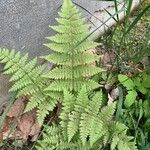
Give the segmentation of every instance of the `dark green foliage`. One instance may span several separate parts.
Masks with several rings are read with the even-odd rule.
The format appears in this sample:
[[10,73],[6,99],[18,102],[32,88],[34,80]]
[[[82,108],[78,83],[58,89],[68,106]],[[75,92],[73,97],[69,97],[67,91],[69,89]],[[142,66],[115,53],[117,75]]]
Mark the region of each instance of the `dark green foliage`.
[[[146,99],[149,99],[148,94],[149,96],[150,81],[149,83],[150,79],[150,75],[146,73],[142,73],[144,74],[141,74],[137,76],[136,76],[132,79],[131,80],[128,76],[124,75],[119,74],[118,79],[123,86],[127,89],[127,93],[126,98],[124,103],[127,108],[134,104],[135,101],[138,95],[138,93],[140,93],[144,95],[145,95]],[[143,98],[142,96],[141,98]],[[140,97],[139,98],[140,100]]]
[[[126,125],[129,129],[128,133],[133,136],[134,134],[134,139],[136,142],[139,148],[140,149],[144,150],[148,150],[150,147],[149,143],[150,139],[149,140],[150,134],[150,119],[149,121],[150,115],[150,74],[148,73],[141,73],[138,75],[133,76],[135,77],[130,78],[124,75],[119,75],[119,80],[121,83],[126,89],[124,92],[124,96],[126,92],[127,93],[128,93],[125,97],[124,103],[125,109],[122,109],[121,112],[120,116],[118,120],[119,121]],[[133,91],[134,95],[130,95]],[[127,78],[126,79],[126,80],[123,79]]]

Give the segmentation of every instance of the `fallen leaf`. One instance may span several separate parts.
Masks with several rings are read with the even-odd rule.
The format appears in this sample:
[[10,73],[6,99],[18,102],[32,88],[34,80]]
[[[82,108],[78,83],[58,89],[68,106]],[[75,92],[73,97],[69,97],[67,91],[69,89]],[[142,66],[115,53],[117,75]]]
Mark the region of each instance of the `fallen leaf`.
[[10,130],[15,118],[14,117],[10,118],[12,117],[6,117],[5,121],[4,121],[2,129],[0,131],[0,136],[1,136],[0,140],[6,139],[7,137],[11,137],[11,135]]
[[110,95],[108,92],[108,105],[112,104],[114,100]]
[[104,66],[111,65],[114,63],[115,59],[115,54],[112,52],[108,52],[110,53],[106,52],[103,56],[102,58],[102,62]]
[[4,133],[0,132],[0,141],[4,140],[3,139],[3,134]]
[[22,113],[24,110],[26,104],[27,98],[28,97],[23,96],[25,97],[21,97],[15,101],[15,102],[8,113],[7,114],[8,117],[18,117],[21,113],[22,115]]
[[[0,140],[4,140],[7,138],[22,140],[23,143],[25,143],[30,137],[31,141],[35,141],[37,139],[41,129],[41,125],[40,127],[37,121],[36,112],[36,110],[35,109],[29,112],[23,113],[27,103],[28,99],[28,97],[21,97],[17,99],[11,108],[11,109],[8,114],[7,114],[2,128],[0,131]],[[15,122],[15,126],[13,131],[12,128],[12,127]]]
[[111,90],[110,95],[114,100],[117,99],[118,95],[119,97],[119,89],[117,88],[113,89],[112,88],[112,92]]
[[37,121],[36,121],[34,125],[32,126],[31,131],[29,134],[32,138],[31,141],[33,142],[37,140],[38,138],[39,132],[40,134],[41,127]]
[[26,113],[22,115],[22,116],[18,122],[18,124],[17,128],[21,131],[22,135],[21,134],[22,139],[26,141],[27,140],[29,135],[30,135],[31,129],[35,122],[36,116],[36,111],[34,110],[31,111]]

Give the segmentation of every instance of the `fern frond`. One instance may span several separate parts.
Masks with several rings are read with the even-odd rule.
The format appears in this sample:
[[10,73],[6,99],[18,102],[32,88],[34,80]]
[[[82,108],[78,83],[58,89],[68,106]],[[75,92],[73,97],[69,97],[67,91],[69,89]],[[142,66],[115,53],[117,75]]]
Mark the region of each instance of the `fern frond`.
[[39,150],[45,150],[47,148],[51,150],[76,150],[77,148],[78,143],[74,142],[71,142],[69,143],[64,140],[62,135],[61,134],[61,130],[59,126],[53,125],[51,126],[46,126],[44,127],[43,140],[39,140],[37,146],[36,144],[36,149]]
[[74,94],[73,96],[70,92],[69,92],[66,90],[64,90],[64,97],[63,101],[62,105],[63,103],[63,108],[61,109],[63,109],[60,116],[61,121],[60,124],[63,131],[63,136],[64,134],[65,139],[67,139],[67,124],[69,120],[69,115],[71,112],[72,111],[73,111],[75,100]]
[[57,99],[53,99],[49,97],[45,99],[43,99],[45,100],[41,102],[38,106],[37,115],[38,122],[41,126],[42,125],[45,118],[49,113],[49,112],[53,111],[55,107],[58,102]]
[[25,112],[27,112],[39,106],[39,104],[43,102],[44,100],[45,102],[46,97],[39,92],[35,92],[37,93],[33,93],[35,94],[30,98],[28,103],[25,109]]
[[108,125],[111,121],[114,113],[115,113],[116,107],[116,102],[113,103],[102,108],[100,116],[104,123],[105,121],[107,123],[108,121]]
[[70,28],[71,27],[66,25],[66,26],[61,25],[55,26],[50,26],[50,28],[51,28],[55,31],[61,33],[66,33],[67,34],[72,33],[76,35],[76,34],[80,34],[84,33],[89,26],[86,24],[81,25],[83,24],[79,25],[81,26],[77,26],[74,30],[74,27]]
[[61,18],[55,18],[56,21],[61,25],[70,26],[74,28],[76,28],[83,25],[84,23],[85,25],[86,19],[84,18],[82,18],[70,21],[69,19],[63,18],[59,17]]
[[[48,132],[43,134],[43,140],[39,143],[43,149],[49,147],[54,149],[65,150],[63,149],[70,150],[87,149],[91,150],[102,149],[106,143],[111,146],[111,150],[120,149],[136,150],[135,142],[132,142],[132,138],[126,135],[127,131],[127,127],[119,123],[115,123],[112,118],[114,113],[115,106],[116,104],[114,103],[105,107],[101,108],[102,98],[102,91],[96,94],[89,100],[87,89],[84,85],[78,93],[78,95],[74,94],[64,89],[64,99],[62,102],[63,107],[60,118],[61,120],[60,124],[57,126],[58,132],[53,133],[53,125]],[[55,130],[55,125],[54,126],[54,132]]]
[[[16,92],[17,92],[17,97],[24,95],[29,95],[30,97],[29,102],[24,112],[29,111],[35,108],[38,108],[38,118],[40,123],[42,124],[44,120],[44,118],[48,112],[53,110],[56,104],[57,100],[54,100],[48,95],[44,91],[44,89],[47,84],[47,79],[43,78],[42,75],[44,73],[45,67],[44,65],[40,66],[36,66],[37,60],[36,58],[32,60],[29,61],[28,59],[28,55],[27,54],[22,57],[21,56],[19,52],[16,53],[14,50],[10,51],[7,49],[0,49],[0,61],[1,63],[5,63],[4,72],[4,74],[8,74],[11,75],[10,81],[14,83],[10,89],[9,91]],[[52,96],[54,96],[54,91]],[[57,91],[57,95],[58,97],[58,93]],[[44,108],[45,106],[46,108],[46,109]]]
[[[55,64],[59,65],[72,66],[72,60],[70,56],[70,55],[65,56],[60,53],[56,52],[55,53],[45,56],[44,58],[48,61]],[[99,60],[99,56],[96,54],[91,55],[91,53],[87,53],[89,52],[86,53],[76,54],[74,56],[76,59],[75,63],[74,61],[74,66],[82,65],[91,64],[94,62]]]
[[[99,73],[100,72],[104,71],[103,70],[97,67],[93,66],[84,65],[82,66],[73,67],[73,69],[72,71],[72,67],[64,66],[66,67],[62,66],[64,67],[57,67],[55,68],[50,72],[46,75],[44,76],[46,77],[57,80],[58,79],[76,79],[82,77],[89,77]],[[74,74],[74,76],[71,75]]]
[[54,125],[50,127],[49,126],[45,126],[44,129],[43,136],[43,140],[39,140],[38,143],[38,145],[36,145],[37,150],[44,150],[46,148],[50,148],[48,149],[54,150],[58,144],[59,143],[60,135],[59,131],[60,131],[58,127],[55,125]]
[[114,136],[112,140],[111,146],[111,150],[115,150],[116,146],[117,147],[119,140],[120,140],[118,136]]
[[46,91],[56,91],[60,92],[64,90],[62,89],[67,89],[67,90],[71,91],[75,90],[73,91],[79,91],[83,85],[85,85],[89,91],[93,89],[94,87],[95,89],[98,88],[100,85],[96,82],[95,81],[88,79],[89,80],[84,80],[80,79],[78,80],[59,80],[55,81],[48,86],[45,90]]
[[[93,97],[92,101],[89,101],[89,103],[85,109],[85,113],[84,111],[81,116],[80,127],[80,135],[83,145],[85,145],[88,135],[90,137],[90,141],[91,147],[97,139],[98,140],[101,136],[102,125],[102,121],[98,118],[99,109],[102,101],[102,92],[100,92],[98,93]],[[97,130],[94,129],[97,128]]]
[[111,146],[111,150],[115,150],[115,148],[121,149],[124,150],[137,150],[137,149],[136,145],[134,141],[132,141],[133,139],[133,137],[129,136],[127,136],[127,129],[128,129],[125,125],[120,123],[116,123],[115,125],[115,129],[114,134],[112,140]]
[[88,103],[88,98],[87,94],[86,87],[84,86],[79,93],[75,104],[74,109],[70,115],[69,114],[69,119],[67,131],[68,135],[68,141],[71,141],[72,137],[76,134],[79,128],[81,114],[84,110],[86,106]]
[[[88,92],[101,86],[98,83],[92,80],[92,76],[104,71],[98,67],[92,64],[100,58],[95,54],[87,52],[100,44],[90,40],[87,36],[89,33],[88,25],[85,22],[76,6],[72,2],[71,0],[64,0],[64,2],[60,12],[58,13],[61,18],[57,19],[59,25],[57,26],[50,27],[57,32],[54,36],[48,37],[51,42],[50,44],[44,44],[48,47],[54,52],[48,56],[42,57],[52,63],[59,65],[50,71],[44,72],[45,66],[37,66],[37,59],[28,60],[28,54],[21,57],[19,51],[17,54],[13,49],[10,53],[8,49],[0,49],[0,63],[6,63],[5,68],[5,74],[11,74],[12,76],[10,80],[14,82],[14,84],[10,90],[11,91],[18,91],[18,97],[23,94],[28,95],[31,97],[26,109],[28,111],[36,107],[37,108],[38,118],[39,122],[42,124],[45,116],[51,111],[52,111],[58,101],[62,102],[63,93],[64,89],[77,94],[80,90],[84,84]],[[88,96],[83,94],[76,102],[74,109],[69,117],[70,126],[70,129],[66,132],[69,136],[69,140],[71,140],[78,130],[81,115],[84,111],[84,107],[86,107],[87,103],[80,103],[81,99],[84,101],[88,101]],[[75,125],[72,134],[71,132],[71,127],[73,124],[74,118],[80,119],[77,121],[76,128]],[[69,104],[66,100],[66,104],[69,105]]]
[[[10,51],[7,49],[0,49],[0,61],[1,63],[5,63],[4,72],[4,74],[9,74],[12,76],[10,80],[11,81],[16,81],[10,89],[10,91],[14,91],[18,92],[18,96],[19,96],[23,93],[30,95],[30,94],[32,95],[37,89],[38,88],[44,84],[42,78],[41,80],[41,76],[44,70],[44,67],[42,66],[37,67],[36,64],[37,60],[36,58],[28,62],[27,63],[28,57],[28,55],[27,54],[22,57],[21,57],[19,52],[17,53],[16,54],[14,50]],[[30,88],[32,85],[32,91],[31,88]],[[27,88],[28,86],[29,88],[29,89]],[[38,82],[38,86],[37,84]]]
[[56,20],[61,24],[54,26],[50,27],[58,33],[53,36],[49,37],[46,38],[52,42],[49,44],[45,44],[46,46],[52,50],[53,50],[53,53],[47,56],[43,57],[43,58],[52,63],[54,63],[58,65],[59,66],[50,71],[42,77],[44,77],[55,81],[45,90],[48,91],[57,91],[62,92],[64,88],[65,89],[72,91],[78,92],[85,83],[89,91],[90,90],[100,87],[99,86],[99,84],[91,80],[87,80],[87,76],[89,78],[103,71],[103,70],[98,67],[93,65],[92,63],[98,60],[100,58],[95,54],[91,53],[89,54],[87,50],[92,49],[98,46],[98,43],[94,42],[89,39],[85,39],[89,33],[88,26],[82,18],[81,15],[76,7],[72,2],[71,0],[67,1],[64,1],[61,11],[59,14],[60,18]]

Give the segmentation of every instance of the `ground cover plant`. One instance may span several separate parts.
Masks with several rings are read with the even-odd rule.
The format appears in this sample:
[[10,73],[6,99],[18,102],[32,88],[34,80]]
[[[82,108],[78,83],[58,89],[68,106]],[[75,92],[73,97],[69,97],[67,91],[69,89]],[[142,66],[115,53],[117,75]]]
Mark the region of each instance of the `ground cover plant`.
[[[148,56],[149,45],[148,30],[144,35],[144,41],[138,44],[138,46],[134,45],[130,35],[138,21],[142,18],[149,8],[149,5],[143,9],[134,20],[130,22],[129,15],[131,3],[128,4],[127,12],[127,16],[124,23],[115,27],[112,31],[112,35],[106,34],[101,38],[102,44],[98,42],[94,42],[89,38],[90,34],[88,30],[88,26],[79,11],[77,7],[73,4],[71,0],[64,0],[63,4],[59,13],[59,18],[56,18],[58,25],[49,27],[58,33],[54,35],[46,38],[52,42],[44,44],[54,52],[40,58],[56,65],[50,70],[46,70],[47,65],[37,65],[37,58],[29,61],[28,54],[22,56],[14,50],[10,50],[2,48],[0,50],[0,62],[4,64],[4,74],[10,75],[10,82],[12,82],[12,86],[9,91],[15,93],[12,99],[12,103],[17,99],[23,96],[24,103],[21,111],[21,115],[17,113],[17,117],[30,112],[38,118],[34,120],[34,125],[39,125],[38,128],[41,132],[36,138],[35,142],[24,149],[31,149],[44,150],[48,148],[54,150],[96,150],[100,149],[103,150],[107,149],[116,150],[134,150],[138,149],[147,150],[150,148],[150,125],[149,121],[150,113],[150,86],[149,82],[150,77],[147,64],[140,64],[142,59]],[[2,149],[13,149],[12,145],[8,148],[9,133],[8,136],[1,144]],[[18,144],[18,140],[16,136],[14,141],[14,150],[23,147]],[[102,53],[97,50],[102,46],[109,50],[101,55]],[[10,110],[6,110],[1,116],[1,120],[5,120],[5,116]],[[114,56],[113,60],[108,53],[111,46],[111,52]],[[18,128],[15,122],[10,132]],[[108,62],[104,61],[105,55],[110,61]],[[3,128],[3,121],[0,121],[0,127]],[[140,50],[135,54],[135,48]],[[137,68],[133,65],[137,63]],[[126,57],[130,55],[134,57]],[[33,134],[29,133],[30,137]],[[119,29],[121,25],[123,28]]]

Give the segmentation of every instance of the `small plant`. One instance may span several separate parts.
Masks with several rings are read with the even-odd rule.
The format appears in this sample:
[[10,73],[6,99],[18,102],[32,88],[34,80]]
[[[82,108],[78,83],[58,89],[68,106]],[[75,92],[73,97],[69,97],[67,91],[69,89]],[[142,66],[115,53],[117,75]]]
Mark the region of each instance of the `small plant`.
[[134,104],[138,95],[138,91],[139,92],[144,95],[145,95],[145,98],[148,99],[150,84],[149,85],[150,75],[146,73],[142,73],[144,74],[141,74],[133,78],[132,79],[125,75],[121,75],[121,73],[118,77],[118,78],[120,82],[126,89],[128,94],[127,93],[126,98],[124,102],[125,107],[128,108]]
[[78,96],[76,97],[68,91],[64,91],[64,98],[62,111],[60,115],[60,125],[54,125],[50,127],[46,126],[43,135],[43,139],[39,141],[36,147],[39,150],[44,150],[47,146],[51,149],[56,149],[64,150],[62,149],[71,150],[77,150],[82,149],[88,150],[104,149],[108,146],[110,146],[111,150],[120,149],[125,150],[127,149],[132,150],[136,149],[135,143],[131,141],[134,137],[128,137],[126,134],[127,130],[126,126],[119,123],[115,123],[113,120],[113,116],[115,109],[116,103],[113,103],[104,107],[101,107],[102,99],[102,92],[97,92],[90,100],[86,89],[85,85],[79,92]]
[[128,131],[129,135],[134,135],[134,139],[136,142],[139,148],[143,150],[145,149],[148,150],[150,147],[149,142],[150,128],[149,116],[150,118],[150,81],[150,74],[146,73],[140,73],[140,74],[135,76],[131,78],[125,75],[119,75],[118,77],[121,84],[125,87],[125,92],[123,93],[128,93],[125,97],[124,103],[125,109],[124,106],[121,112],[120,117],[118,120],[119,121],[126,125],[129,129]]

